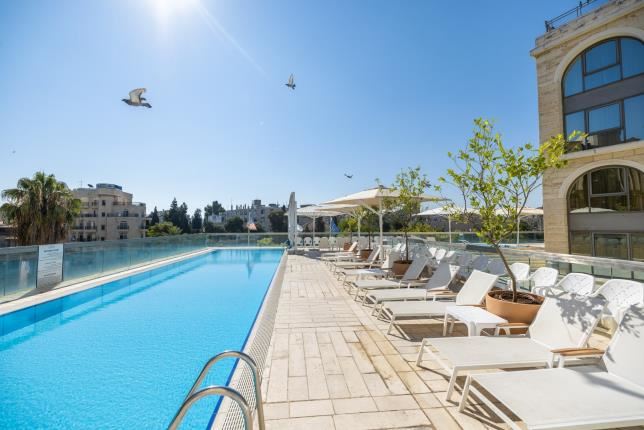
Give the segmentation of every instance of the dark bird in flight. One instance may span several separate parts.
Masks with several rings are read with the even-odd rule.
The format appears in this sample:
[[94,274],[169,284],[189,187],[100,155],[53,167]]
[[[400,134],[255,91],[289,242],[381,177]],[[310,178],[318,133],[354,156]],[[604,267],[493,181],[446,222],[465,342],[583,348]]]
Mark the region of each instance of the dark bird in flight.
[[122,99],[122,101],[131,106],[143,106],[148,108],[152,107],[142,95],[146,92],[146,88],[139,88],[133,90],[129,92],[129,99]]
[[287,83],[285,85],[293,90],[296,88],[296,84],[294,82],[294,76],[292,73],[289,78]]
[[353,174],[349,175],[349,174],[344,173],[344,176],[349,179],[352,179],[353,178]]

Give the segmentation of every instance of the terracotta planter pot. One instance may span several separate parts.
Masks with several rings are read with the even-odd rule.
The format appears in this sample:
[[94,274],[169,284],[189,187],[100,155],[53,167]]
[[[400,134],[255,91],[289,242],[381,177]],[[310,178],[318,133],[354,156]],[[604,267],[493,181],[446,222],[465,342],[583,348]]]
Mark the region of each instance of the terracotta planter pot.
[[404,275],[404,274],[412,263],[412,261],[406,260],[398,260],[393,263],[392,271],[396,276],[400,276]]
[[364,249],[360,250],[360,258],[363,259],[367,259],[371,253],[372,251],[372,249]]
[[343,248],[344,251],[350,250],[348,249],[350,248],[352,244],[347,242],[348,243],[344,243]]
[[488,293],[486,297],[486,309],[487,311],[503,318],[512,323],[519,323],[530,324],[534,319],[543,301],[543,297],[534,294],[523,292],[518,292],[519,298],[518,302],[512,302],[512,292],[505,290],[493,290]]

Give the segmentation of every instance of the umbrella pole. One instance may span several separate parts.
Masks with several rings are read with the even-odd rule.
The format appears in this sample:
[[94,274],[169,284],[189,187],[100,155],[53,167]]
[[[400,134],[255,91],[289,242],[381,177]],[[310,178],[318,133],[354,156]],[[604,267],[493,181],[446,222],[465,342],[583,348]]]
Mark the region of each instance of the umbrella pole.
[[[384,244],[383,235],[383,214],[382,203],[382,199],[383,198],[379,199],[379,213],[378,211],[379,219],[380,239],[380,244],[381,248]],[[380,254],[380,259],[382,259],[382,251]]]
[[314,246],[315,233],[316,225],[316,218],[314,215],[313,219],[312,236],[312,246]]
[[452,244],[452,237],[451,220],[451,215],[448,215],[448,229],[449,239],[449,243]]
[[516,244],[518,248],[520,241],[520,215],[518,215],[517,218],[517,235]]

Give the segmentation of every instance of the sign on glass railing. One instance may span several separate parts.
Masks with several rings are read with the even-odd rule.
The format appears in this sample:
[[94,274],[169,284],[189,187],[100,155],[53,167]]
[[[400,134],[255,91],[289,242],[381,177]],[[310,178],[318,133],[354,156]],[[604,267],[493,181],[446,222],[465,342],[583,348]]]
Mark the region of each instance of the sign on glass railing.
[[43,245],[39,246],[38,255],[37,288],[47,287],[58,284],[62,281],[63,271],[63,244],[56,244],[52,245]]

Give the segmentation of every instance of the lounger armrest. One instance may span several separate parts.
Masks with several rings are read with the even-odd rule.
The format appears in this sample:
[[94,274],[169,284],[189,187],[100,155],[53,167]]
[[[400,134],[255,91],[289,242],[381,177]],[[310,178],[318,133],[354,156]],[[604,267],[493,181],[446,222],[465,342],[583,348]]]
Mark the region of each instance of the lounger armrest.
[[606,352],[597,348],[592,348],[565,348],[555,349],[551,350],[552,353],[558,355],[562,357],[569,357],[592,356],[601,356]]
[[497,325],[495,329],[494,335],[496,336],[500,335],[501,330],[502,330],[507,334],[511,334],[511,329],[516,329],[521,328],[525,329],[529,328],[529,325],[524,323],[512,323],[508,322],[510,323],[502,323]]

